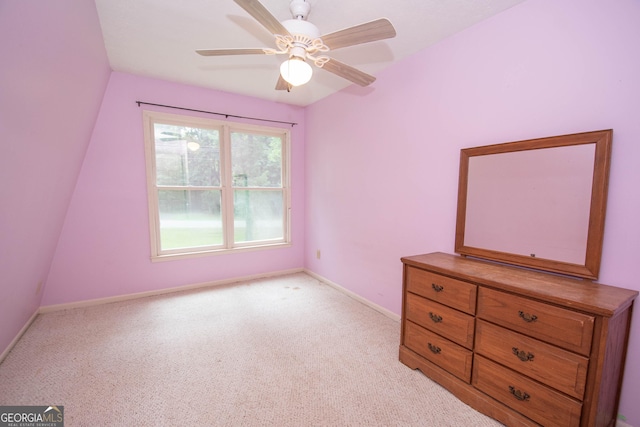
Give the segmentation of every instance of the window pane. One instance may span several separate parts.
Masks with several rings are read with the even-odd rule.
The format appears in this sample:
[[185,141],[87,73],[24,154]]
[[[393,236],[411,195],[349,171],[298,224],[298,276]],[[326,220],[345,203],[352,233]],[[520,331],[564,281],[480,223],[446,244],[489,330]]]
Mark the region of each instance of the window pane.
[[156,185],[220,186],[220,143],[219,138],[220,134],[218,130],[194,128],[156,123],[154,127],[156,160]]
[[201,246],[210,246],[223,244],[221,212],[221,195],[219,190],[158,190],[161,244],[162,250]]
[[235,243],[274,239],[281,239],[284,237],[283,222],[283,191],[240,190],[234,191],[234,212],[235,216],[234,227]]
[[281,137],[232,132],[231,137],[231,148],[233,183],[234,187],[265,187],[276,188],[282,186],[282,141]]

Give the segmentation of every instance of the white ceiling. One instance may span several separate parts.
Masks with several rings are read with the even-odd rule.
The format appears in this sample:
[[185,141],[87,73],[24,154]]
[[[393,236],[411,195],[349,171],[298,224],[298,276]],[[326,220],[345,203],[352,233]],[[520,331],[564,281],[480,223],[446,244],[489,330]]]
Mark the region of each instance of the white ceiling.
[[[275,90],[282,56],[252,55],[246,56],[204,57],[195,53],[196,49],[275,47],[273,36],[232,0],[96,0],[97,7],[109,61],[113,70],[251,96],[273,101],[305,106],[344,88],[352,83],[315,67],[312,82],[288,92]],[[378,71],[453,34],[525,0],[305,0],[312,5],[308,19],[324,34],[386,16],[398,31],[396,38],[340,49],[328,54],[334,58],[375,76]],[[280,21],[291,19],[288,0],[261,0],[262,4]],[[371,87],[375,90],[375,81]]]

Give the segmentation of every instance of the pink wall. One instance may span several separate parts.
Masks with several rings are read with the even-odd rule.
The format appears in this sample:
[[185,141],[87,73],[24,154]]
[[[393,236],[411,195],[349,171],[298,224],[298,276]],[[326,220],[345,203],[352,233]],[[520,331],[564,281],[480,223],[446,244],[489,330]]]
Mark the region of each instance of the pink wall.
[[[599,0],[529,0],[415,55],[379,74],[372,90],[352,87],[307,108],[306,159],[306,222],[305,265],[309,269],[394,312],[401,313],[401,256],[438,251],[453,253],[459,154],[461,148],[495,143],[594,130],[614,128],[613,153],[601,279],[603,283],[640,290],[636,268],[640,244],[640,169],[637,164],[640,157],[640,56],[637,49],[640,36],[640,1],[630,0],[603,1]],[[635,310],[620,410],[632,425],[640,426],[640,407],[636,404],[640,389],[640,365],[634,362],[640,354],[640,314]],[[321,249],[321,259],[316,259],[316,249]]]
[[65,215],[90,137],[110,72],[94,1],[88,0],[57,0],[52,2],[2,1],[0,5],[0,51],[2,55],[0,70],[0,143],[2,150],[0,158],[0,279],[0,353],[4,351],[39,306],[42,293],[36,294],[38,283],[46,279]]
[[[241,96],[114,72],[111,76],[87,154],[74,192],[47,283],[42,305],[49,305],[142,292],[303,267],[304,211],[303,193],[304,159],[304,112],[302,108],[258,100]],[[292,129],[292,246],[286,248],[151,263],[148,217],[142,116],[143,109],[137,106],[136,100],[202,110],[301,123],[297,126],[279,125]],[[175,113],[190,113],[153,107],[144,107]],[[222,117],[200,114],[194,114],[217,119]]]
[[[380,74],[373,88],[353,87],[305,109],[119,73],[110,74],[93,1],[58,0],[54,2],[0,2],[0,45],[4,60],[0,72],[0,130],[2,149],[0,172],[3,183],[20,184],[0,186],[0,347],[2,351],[41,303],[35,289],[39,281],[47,279],[42,305],[55,304],[146,291],[304,266],[399,314],[400,310],[400,256],[435,251],[453,252],[459,149],[470,146],[608,128],[614,128],[614,146],[601,282],[640,290],[634,267],[640,250],[640,194],[635,187],[640,180],[640,119],[640,60],[636,46],[640,36],[640,4],[635,0],[530,0],[419,53]],[[293,130],[293,247],[286,249],[155,263],[150,263],[141,115],[135,99],[300,122]],[[633,397],[640,394],[640,366],[633,362],[640,352],[640,316],[635,313],[620,411],[632,425],[640,426],[640,410]],[[107,90],[94,129],[94,121],[106,86]],[[321,250],[321,259],[315,259],[316,248]]]

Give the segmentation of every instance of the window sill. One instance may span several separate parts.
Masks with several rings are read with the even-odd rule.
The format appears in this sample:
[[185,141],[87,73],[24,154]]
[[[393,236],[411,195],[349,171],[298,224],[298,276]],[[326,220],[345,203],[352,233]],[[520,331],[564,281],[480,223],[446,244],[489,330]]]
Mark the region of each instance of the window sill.
[[286,248],[293,245],[289,242],[280,242],[282,243],[264,244],[256,246],[245,246],[229,249],[220,249],[204,251],[191,252],[177,253],[173,254],[151,255],[151,262],[161,262],[182,259],[188,259],[209,256],[222,255],[265,250]]

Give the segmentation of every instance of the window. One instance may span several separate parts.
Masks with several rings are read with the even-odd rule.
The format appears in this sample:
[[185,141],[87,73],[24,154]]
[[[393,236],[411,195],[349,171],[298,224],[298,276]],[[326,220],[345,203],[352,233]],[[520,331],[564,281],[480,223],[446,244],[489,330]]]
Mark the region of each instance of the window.
[[152,258],[157,259],[208,253],[251,249],[289,244],[290,193],[289,188],[289,131],[284,129],[253,126],[200,118],[145,111],[143,115],[145,138]]

